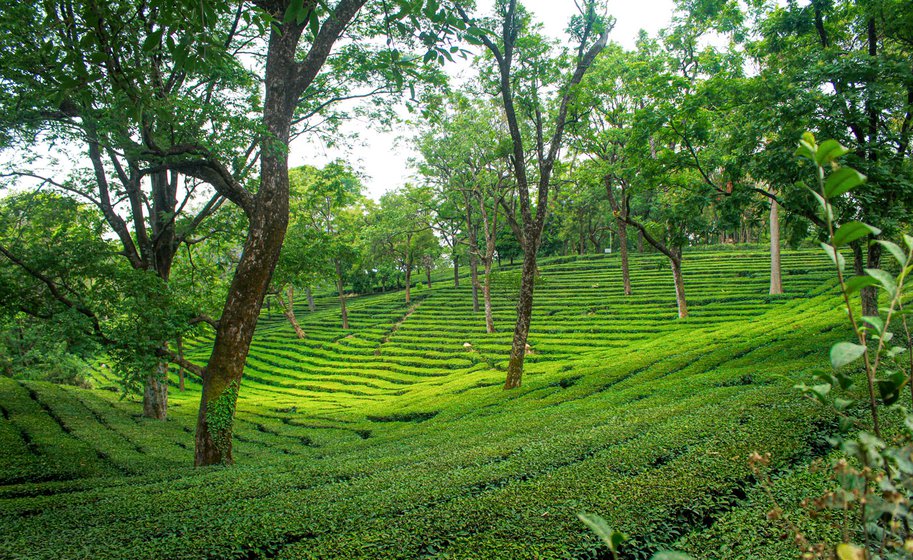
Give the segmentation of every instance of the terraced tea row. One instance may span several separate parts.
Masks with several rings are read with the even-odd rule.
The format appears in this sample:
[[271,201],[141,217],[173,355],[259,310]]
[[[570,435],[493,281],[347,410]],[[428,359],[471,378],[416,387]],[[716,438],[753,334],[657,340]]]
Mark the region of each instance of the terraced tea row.
[[[787,295],[770,299],[765,277],[739,273],[768,266],[765,253],[742,256],[725,253],[687,254],[685,274],[694,317],[676,321],[669,270],[656,270],[653,256],[634,259],[634,297],[623,298],[614,256],[543,264],[525,386],[510,392],[500,391],[511,328],[511,300],[496,299],[498,334],[486,335],[482,316],[472,313],[469,286],[422,289],[408,306],[399,292],[350,299],[352,330],[342,331],[332,299],[327,297],[316,312],[298,311],[308,338],[298,341],[284,318],[264,316],[253,345],[238,406],[234,469],[189,468],[199,386],[190,378],[186,393],[172,391],[170,421],[161,424],[140,418],[138,404],[109,391],[90,391],[0,379],[0,445],[12,451],[0,457],[0,558],[27,549],[33,557],[152,558],[415,558],[420,557],[593,558],[600,554],[598,541],[576,520],[578,511],[598,512],[632,536],[626,555],[642,559],[660,547],[676,545],[705,557],[701,535],[712,535],[715,545],[733,547],[744,535],[714,525],[742,511],[764,511],[745,458],[750,451],[771,451],[774,469],[785,474],[827,450],[821,442],[833,422],[792,390],[790,378],[805,380],[827,360],[823,347],[844,335],[824,260],[811,252],[787,253],[785,268],[806,273],[786,275]],[[751,551],[763,558],[793,558],[790,543],[769,539]],[[193,359],[206,359],[207,340],[188,345]],[[751,519],[760,532],[772,529],[764,519]]]

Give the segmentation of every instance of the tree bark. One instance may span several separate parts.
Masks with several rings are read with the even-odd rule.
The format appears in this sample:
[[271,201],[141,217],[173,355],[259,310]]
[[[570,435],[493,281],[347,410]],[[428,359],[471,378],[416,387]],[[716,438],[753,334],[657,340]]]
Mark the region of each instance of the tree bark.
[[311,287],[309,285],[306,289],[306,297],[309,311],[312,313],[316,311],[316,307]]
[[284,313],[286,317],[292,325],[298,339],[303,339],[306,337],[305,333],[298,323],[294,309],[294,288],[290,283],[287,287],[287,302],[283,302]]
[[627,245],[627,236],[626,225],[623,219],[616,220],[618,229],[618,238],[620,246],[620,255],[623,279],[623,287],[625,295],[632,295],[628,252]]
[[479,297],[480,284],[478,274],[478,259],[476,255],[471,253],[470,256],[470,271],[472,290],[473,312],[477,314],[480,310]]
[[465,215],[467,227],[469,246],[469,256],[470,272],[472,291],[473,313],[477,313],[480,311],[479,300],[479,291],[480,289],[478,275],[478,239],[476,225],[472,218],[473,214],[472,207],[472,197],[468,192],[463,193],[465,204]]
[[[630,278],[630,273],[627,246],[627,233],[626,228],[628,216],[628,204],[624,192],[623,184],[622,189],[621,203],[616,199],[610,177],[606,176],[604,179],[607,196],[616,219],[620,249],[620,253],[622,269],[624,294],[628,296],[632,294]],[[642,241],[642,234],[639,230],[640,239]]]
[[454,288],[459,288],[459,256],[454,254],[453,261],[453,269],[454,277],[453,275]]
[[336,275],[336,282],[338,295],[340,304],[340,308],[342,327],[345,331],[349,329],[349,324],[347,310],[346,299],[340,260],[336,259],[334,260]]
[[410,262],[405,268],[405,300],[406,304],[411,303],[411,279],[412,267]]
[[[862,312],[864,316],[878,316],[879,312],[878,291],[874,286],[867,286],[862,289],[860,293],[862,304]],[[881,245],[874,243],[870,243],[867,250],[867,260],[866,267],[871,269],[880,267],[881,253]]]
[[[185,389],[185,369],[182,364],[179,364],[178,377],[179,375],[179,391],[184,393]],[[182,335],[178,334],[176,342],[178,353],[179,358],[182,362],[184,360],[183,341]]]
[[483,295],[485,311],[486,327],[487,334],[491,334],[495,332],[493,317],[491,297],[491,273],[496,247],[498,220],[498,207],[502,200],[501,185],[499,181],[493,194],[494,202],[490,214],[486,206],[486,196],[479,193],[477,197],[485,235],[485,251],[483,259],[484,273],[485,280],[483,290]]
[[493,320],[493,315],[491,297],[491,277],[492,259],[490,258],[486,260],[484,268],[485,280],[483,290],[484,307],[485,311],[486,326],[486,330],[489,335],[495,332]]
[[677,305],[678,311],[678,317],[681,319],[686,318],[688,314],[687,304],[685,294],[683,278],[681,268],[681,254],[680,250],[674,252],[678,254],[670,260],[674,279]]
[[429,289],[432,288],[431,269],[430,267],[425,267],[426,275],[427,286]]
[[263,123],[267,132],[262,150],[260,185],[252,205],[248,205],[249,228],[242,253],[229,289],[210,357],[203,373],[203,384],[195,440],[195,466],[232,464],[232,434],[236,402],[246,359],[262,305],[278,259],[289,220],[289,186],[287,149],[293,112],[302,88],[297,86],[296,50],[303,26],[292,23],[272,25],[266,61]]
[[780,229],[778,207],[776,200],[771,200],[770,217],[770,248],[771,262],[770,285],[769,295],[776,295],[783,294],[781,267],[780,240]]
[[147,378],[144,386],[143,409],[143,416],[152,419],[164,421],[167,415],[168,389],[167,384],[168,362],[160,361],[154,373],[150,374]]
[[522,376],[531,321],[535,276],[537,271],[536,250],[533,248],[529,248],[525,251],[521,279],[521,284],[517,309],[517,318],[504,389],[507,390],[520,387],[522,382]]

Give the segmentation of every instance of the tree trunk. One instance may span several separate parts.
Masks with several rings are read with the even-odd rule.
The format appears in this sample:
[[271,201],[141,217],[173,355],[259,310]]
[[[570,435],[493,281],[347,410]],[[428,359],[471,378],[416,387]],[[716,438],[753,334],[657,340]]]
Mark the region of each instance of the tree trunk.
[[488,258],[485,263],[484,270],[485,280],[483,290],[484,307],[485,311],[486,326],[486,330],[489,335],[495,332],[493,321],[493,317],[491,297],[491,277],[492,259]]
[[312,289],[308,286],[306,289],[306,295],[308,306],[309,311],[313,313],[316,311],[316,307],[312,291]]
[[411,302],[411,276],[412,268],[411,264],[407,264],[405,268],[405,301],[407,304]]
[[[621,202],[620,205],[614,193],[614,188],[611,181],[611,176],[604,176],[604,181],[608,199],[613,212],[616,218],[620,248],[624,291],[625,295],[632,295],[630,280],[629,265],[627,247],[627,235],[626,226],[628,217],[628,204],[624,189],[624,184],[622,184]],[[642,232],[638,230],[640,244],[644,238]]]
[[474,314],[480,312],[479,295],[480,286],[478,274],[478,257],[474,254],[470,254],[470,266],[472,290],[473,310]]
[[143,416],[148,418],[162,421],[166,420],[167,414],[168,389],[167,384],[168,366],[168,362],[159,362],[155,372],[149,375],[146,380],[144,388],[143,407]]
[[286,317],[292,325],[298,339],[302,339],[306,336],[304,331],[300,326],[297,320],[294,309],[294,288],[290,283],[287,287],[287,302],[283,302],[284,313]]
[[678,318],[687,318],[688,312],[681,267],[681,253],[679,249],[675,258],[670,258],[675,286],[676,298],[678,310]]
[[771,263],[770,286],[770,295],[776,295],[783,294],[781,267],[780,240],[780,228],[779,221],[778,204],[776,200],[771,200],[770,219],[770,247]]
[[454,280],[454,288],[459,288],[459,256],[454,254],[453,261],[453,270],[454,274],[453,278]]
[[425,268],[426,272],[426,276],[427,286],[429,289],[432,288],[431,270],[430,266]]
[[[179,391],[184,393],[185,389],[185,370],[183,365],[179,365],[178,373],[179,379]],[[184,358],[183,345],[183,338],[181,334],[178,334],[176,342],[179,358],[182,362]]]
[[[176,208],[177,173],[172,173],[171,182],[167,170],[160,170],[150,174],[152,206],[150,217],[152,228],[152,236],[157,241],[140,252],[147,260],[151,252],[153,269],[167,285],[176,250],[174,222],[172,218]],[[167,416],[167,400],[168,388],[167,381],[168,363],[159,363],[155,372],[148,376],[143,390],[143,416],[159,420],[165,420]],[[142,208],[133,207],[133,212],[142,217]],[[144,231],[142,237],[148,239]],[[136,200],[131,196],[131,201]]]
[[624,295],[631,295],[632,291],[630,277],[629,260],[628,256],[626,224],[622,219],[616,220],[618,229],[618,236],[623,279]]
[[232,464],[232,432],[236,403],[246,360],[263,301],[280,254],[289,219],[288,145],[292,116],[301,91],[296,88],[296,51],[303,27],[289,22],[272,26],[266,61],[264,111],[265,146],[261,151],[260,183],[256,195],[246,199],[249,225],[244,247],[228,292],[210,357],[203,373],[203,384],[195,440],[195,465]]
[[[862,312],[864,316],[878,316],[879,312],[878,291],[874,286],[867,286],[862,289],[860,293],[862,304]],[[880,267],[881,253],[881,245],[874,243],[868,245],[867,256],[867,260],[866,267],[871,269]]]
[[521,284],[517,309],[517,318],[509,362],[506,381],[504,386],[505,390],[521,387],[523,369],[530,326],[533,303],[533,295],[537,268],[536,257],[536,251],[533,246],[525,250],[521,279]]
[[638,253],[643,253],[644,251],[644,239],[642,231],[638,231],[637,248]]
[[282,307],[282,313],[295,330],[295,336],[301,339],[305,337],[304,331],[298,323],[298,319],[295,315],[295,289],[290,283],[286,288],[286,295],[288,301],[283,300],[281,291],[275,294],[280,307]]
[[341,264],[337,258],[336,260],[334,260],[336,275],[337,290],[340,303],[340,308],[342,327],[345,331],[349,329],[349,325],[344,287],[341,266]]

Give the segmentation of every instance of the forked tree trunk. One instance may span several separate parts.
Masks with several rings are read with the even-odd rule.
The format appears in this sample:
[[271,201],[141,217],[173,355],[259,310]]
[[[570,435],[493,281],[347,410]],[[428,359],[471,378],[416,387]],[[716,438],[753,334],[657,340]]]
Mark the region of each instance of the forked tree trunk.
[[298,339],[305,338],[305,333],[301,328],[297,320],[294,307],[294,285],[289,284],[286,291],[288,303],[287,310],[287,316],[295,331]]
[[524,255],[519,296],[517,307],[517,318],[509,362],[506,380],[504,387],[505,390],[521,387],[522,376],[532,312],[535,277],[537,269],[536,254],[535,248],[527,248]]
[[621,264],[623,280],[624,295],[632,295],[632,292],[630,276],[629,261],[627,245],[627,236],[626,225],[622,219],[616,220],[618,229],[618,235]]
[[160,361],[156,367],[156,371],[148,376],[144,386],[143,409],[143,416],[152,419],[164,421],[167,416],[168,390],[167,384],[168,366],[168,362]]
[[770,285],[770,295],[778,295],[783,293],[781,266],[780,239],[780,229],[778,208],[778,204],[776,200],[771,200],[770,219],[770,250],[771,262]]
[[286,293],[287,301],[282,299],[283,297],[281,292],[276,293],[275,296],[279,303],[285,316],[293,328],[298,339],[302,339],[306,337],[305,333],[298,323],[294,309],[294,288],[290,283],[287,287]]
[[346,302],[341,265],[338,259],[334,260],[336,275],[337,290],[340,304],[340,308],[342,327],[345,331],[349,329],[349,325]]
[[316,311],[316,307],[311,287],[309,285],[306,289],[306,297],[309,311],[312,313]]
[[287,148],[293,112],[301,91],[296,88],[296,51],[303,26],[283,22],[272,27],[266,61],[264,111],[265,145],[261,152],[260,184],[256,195],[246,199],[249,225],[244,247],[228,292],[210,357],[203,373],[203,384],[195,440],[195,466],[232,464],[232,435],[236,403],[246,360],[261,308],[280,254],[289,219],[289,188]]
[[[172,173],[170,182],[167,170],[161,170],[151,174],[150,178],[152,189],[152,211],[150,215],[153,237],[158,241],[141,253],[147,254],[151,251],[154,269],[160,278],[167,284],[176,250],[174,224],[171,218],[176,207],[177,173]],[[160,362],[147,378],[143,393],[143,417],[164,421],[167,417],[168,386],[167,382],[168,362]],[[138,215],[142,216],[142,209],[133,207],[133,211]],[[146,237],[145,232],[142,237]]]
[[[562,93],[554,121],[554,127],[546,150],[541,119],[536,122],[536,134],[539,157],[535,215],[532,208],[523,135],[521,131],[514,102],[511,54],[517,40],[517,4],[515,0],[508,0],[500,38],[506,57],[493,39],[483,35],[482,41],[494,55],[498,65],[501,98],[511,140],[512,156],[510,160],[517,191],[521,225],[513,215],[507,217],[524,251],[524,258],[517,309],[517,319],[504,389],[509,390],[521,385],[528,336],[530,327],[536,271],[536,258],[547,214],[551,176],[560,150],[569,106],[577,86],[597,56],[605,47],[612,24],[600,29],[598,37],[588,49],[584,43],[579,46],[577,64],[570,80],[560,89]],[[583,36],[587,37],[597,24],[596,5],[585,1],[582,20],[587,31]],[[457,8],[464,20],[469,20],[464,11]],[[536,105],[537,115],[542,106]]]
[[670,257],[670,261],[674,279],[677,305],[679,318],[686,318],[688,314],[687,304],[685,294],[683,278],[681,268],[681,250],[675,251],[676,257]]

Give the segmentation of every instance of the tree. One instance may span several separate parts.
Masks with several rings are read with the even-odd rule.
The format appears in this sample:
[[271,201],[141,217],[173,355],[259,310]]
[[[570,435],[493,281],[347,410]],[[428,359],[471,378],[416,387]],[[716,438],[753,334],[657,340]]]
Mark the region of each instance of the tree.
[[361,183],[355,172],[341,161],[335,161],[320,169],[305,167],[293,169],[291,173],[294,182],[301,190],[301,199],[295,213],[303,231],[298,234],[306,244],[307,258],[304,269],[315,278],[327,273],[333,277],[339,298],[342,329],[349,329],[344,272],[348,267],[346,262],[351,260],[351,252],[357,227],[353,224],[347,224],[341,215],[361,198]]
[[[913,88],[908,77],[913,43],[908,24],[913,16],[913,7],[907,2],[875,0],[864,2],[837,1],[833,2],[814,1],[807,5],[766,3],[753,23],[758,39],[749,43],[746,49],[756,60],[761,69],[759,77],[778,103],[770,105],[770,122],[776,124],[780,132],[770,135],[767,152],[780,163],[790,154],[802,131],[813,130],[855,148],[847,158],[848,163],[869,177],[867,184],[833,205],[839,220],[857,219],[877,227],[881,237],[892,236],[904,220],[912,201],[913,193],[909,162],[913,121]],[[852,243],[855,269],[859,275],[867,268],[879,268],[882,249],[875,234]],[[874,288],[866,286],[863,290],[864,315],[877,315],[878,303]],[[808,209],[818,204],[801,188]],[[820,231],[824,224],[817,218],[814,222]]]
[[[474,99],[459,93],[450,99],[444,114],[431,123],[432,127],[420,138],[419,148],[423,158],[419,168],[436,190],[437,207],[441,208],[458,207],[462,209],[462,220],[465,226],[470,262],[474,313],[479,311],[479,292],[483,293],[487,332],[494,332],[489,278],[496,248],[499,207],[506,194],[507,176],[506,157],[510,149],[503,139],[499,115],[492,104]],[[484,288],[479,280],[478,264],[481,260],[484,271]],[[480,232],[484,238],[484,251],[479,240]]]
[[[47,162],[18,162],[3,175],[53,190],[96,206],[111,232],[121,245],[120,253],[135,271],[153,271],[167,284],[178,248],[192,239],[200,225],[220,209],[225,199],[219,194],[207,193],[199,181],[188,181],[174,170],[146,168],[142,153],[159,149],[158,139],[166,135],[178,145],[186,140],[186,129],[205,127],[226,146],[248,137],[249,128],[243,115],[234,115],[236,98],[250,92],[248,77],[242,72],[232,71],[227,50],[235,35],[248,26],[239,13],[220,12],[216,6],[194,2],[154,2],[137,5],[127,1],[104,3],[70,1],[53,4],[20,4],[4,6],[2,26],[16,31],[3,38],[5,88],[0,96],[2,147],[26,150],[40,142],[54,146],[50,153],[57,157],[72,157],[71,149],[83,150],[91,165],[87,173],[80,168],[68,178],[42,176]],[[144,416],[165,420],[167,408],[167,385],[164,373],[173,355],[164,339],[156,350],[160,362],[144,375]],[[197,213],[184,220],[184,213],[195,206]],[[188,107],[198,108],[190,123]],[[198,65],[204,51],[208,62]]]
[[422,198],[427,197],[428,193],[410,184],[398,190],[386,193],[381,197],[379,209],[369,218],[371,224],[367,235],[374,254],[394,261],[405,277],[405,303],[411,303],[412,272],[415,267],[420,241],[422,245],[430,243],[426,234],[431,234],[430,217],[426,212],[427,204],[422,202]]
[[[511,164],[519,200],[519,219],[508,205],[503,205],[512,228],[524,252],[524,259],[516,324],[504,389],[520,387],[532,312],[534,283],[537,270],[537,255],[546,218],[551,177],[562,143],[569,105],[585,73],[606,44],[612,22],[599,13],[597,2],[586,2],[580,5],[580,14],[571,21],[572,36],[578,43],[574,57],[575,66],[569,77],[560,76],[561,72],[555,68],[550,46],[536,35],[529,14],[514,0],[496,2],[497,22],[479,22],[470,18],[461,6],[457,6],[460,15],[471,28],[468,36],[486,47],[494,59],[496,80],[509,130],[512,145]],[[533,152],[528,152],[518,114],[532,117],[531,127],[535,139]],[[544,100],[548,93],[548,85],[557,86],[556,111],[547,117],[549,106]],[[535,214],[530,196],[530,184],[535,183],[537,191]],[[532,181],[527,164],[536,162]],[[497,34],[490,29],[493,23],[501,26]],[[551,131],[546,142],[547,128],[550,124]],[[518,103],[523,111],[517,110]]]

